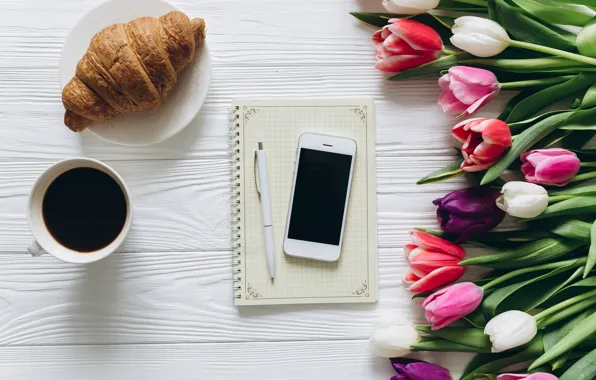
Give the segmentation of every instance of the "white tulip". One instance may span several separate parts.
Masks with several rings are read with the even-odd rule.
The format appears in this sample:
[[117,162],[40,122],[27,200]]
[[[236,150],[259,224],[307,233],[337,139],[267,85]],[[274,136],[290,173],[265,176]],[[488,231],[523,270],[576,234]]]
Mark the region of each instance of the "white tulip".
[[522,311],[512,310],[501,314],[495,317],[488,322],[485,328],[484,333],[489,336],[492,343],[492,352],[497,353],[505,351],[525,344],[531,341],[537,335],[537,325],[534,317]]
[[383,5],[389,12],[403,14],[419,14],[435,8],[439,3],[440,0],[383,0]]
[[410,345],[420,343],[420,337],[415,327],[416,326],[399,315],[385,315],[376,319],[373,324],[373,330],[369,342],[369,351],[373,354],[377,356],[389,358],[396,357],[401,357],[411,353]]
[[450,39],[453,45],[478,57],[490,57],[499,54],[509,46],[510,39],[504,28],[496,22],[491,20],[473,16],[464,16],[456,19],[452,29],[453,35]]
[[542,186],[522,181],[512,181],[505,184],[501,190],[502,195],[495,201],[498,207],[512,216],[522,218],[533,218],[539,216],[548,207],[549,197],[547,192]]

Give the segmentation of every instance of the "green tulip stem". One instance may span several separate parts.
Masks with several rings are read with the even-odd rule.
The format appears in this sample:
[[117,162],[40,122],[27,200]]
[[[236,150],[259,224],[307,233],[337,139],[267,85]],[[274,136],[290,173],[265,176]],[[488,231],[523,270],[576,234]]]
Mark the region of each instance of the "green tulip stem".
[[578,54],[576,54],[561,50],[539,45],[515,40],[510,40],[509,45],[513,47],[517,47],[544,53],[553,55],[565,58],[579,62],[591,65],[596,65],[596,59]]
[[583,266],[587,262],[587,258],[582,258],[580,259],[575,259],[539,265],[537,266],[519,269],[508,273],[501,276],[482,286],[481,288],[485,291],[504,282],[521,275],[529,273],[536,271],[541,271],[555,269],[569,265],[573,265],[573,267],[578,267]]
[[596,178],[596,171],[591,171],[593,172],[589,172],[576,175],[573,179],[571,179],[570,183],[582,181]]
[[549,204],[552,204],[561,201],[567,200],[573,198],[573,195],[555,195],[549,197]]
[[581,162],[581,165],[580,166],[585,168],[588,167],[596,167],[596,162]]
[[453,50],[448,49],[444,47],[442,51],[445,55],[454,55],[458,54],[458,52]]
[[570,298],[539,313],[535,315],[535,319],[538,321],[556,313],[560,311],[570,307],[579,302],[594,296],[596,296],[596,290],[592,290],[592,291]]
[[528,80],[500,83],[500,88],[504,90],[512,90],[521,89],[529,87],[546,86],[562,83],[567,81],[575,77],[575,75],[566,75],[557,77]]
[[581,301],[555,314],[537,321],[537,325],[539,329],[545,328],[566,319],[579,313],[596,304],[596,297],[592,297]]

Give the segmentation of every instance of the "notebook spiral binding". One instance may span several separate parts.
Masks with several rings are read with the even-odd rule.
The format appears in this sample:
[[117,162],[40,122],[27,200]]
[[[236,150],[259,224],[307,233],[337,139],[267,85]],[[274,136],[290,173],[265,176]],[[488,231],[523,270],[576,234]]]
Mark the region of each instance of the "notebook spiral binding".
[[231,210],[231,224],[232,238],[233,260],[233,275],[234,297],[237,299],[241,298],[242,285],[241,287],[242,278],[241,265],[242,264],[241,225],[240,209],[241,203],[241,194],[240,190],[241,184],[241,150],[240,146],[241,130],[239,122],[240,120],[240,110],[238,106],[234,106],[230,111],[230,128],[231,162],[232,181]]

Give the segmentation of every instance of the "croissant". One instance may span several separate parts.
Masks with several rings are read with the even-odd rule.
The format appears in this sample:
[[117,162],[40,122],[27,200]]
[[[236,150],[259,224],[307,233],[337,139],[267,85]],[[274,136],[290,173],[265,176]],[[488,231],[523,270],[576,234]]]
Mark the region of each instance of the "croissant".
[[75,75],[62,91],[62,101],[66,110],[64,118],[65,125],[73,131],[78,132],[82,131],[94,121],[102,122],[123,114],[154,109],[163,104],[168,93],[176,83],[178,73],[182,70],[193,60],[196,48],[204,42],[206,31],[204,19],[196,18],[191,20],[184,13],[175,11],[157,18],[151,17],[140,17],[126,24],[117,24],[106,27],[94,36],[83,58],[78,62]]

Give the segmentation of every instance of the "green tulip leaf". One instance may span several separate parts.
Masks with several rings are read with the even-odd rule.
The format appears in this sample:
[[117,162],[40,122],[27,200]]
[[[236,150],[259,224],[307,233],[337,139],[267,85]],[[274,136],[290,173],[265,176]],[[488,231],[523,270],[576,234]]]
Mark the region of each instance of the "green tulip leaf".
[[582,215],[596,212],[596,196],[577,196],[572,198],[571,198],[548,206],[542,214],[532,220],[537,220],[555,217],[577,215]]
[[[579,326],[572,330],[556,344],[535,361],[532,364],[529,368],[530,371],[551,361],[556,359],[567,352],[571,350],[587,339],[591,335],[596,331],[596,313],[590,315],[585,319],[582,322]],[[589,377],[585,379],[590,379],[593,377]]]
[[556,144],[562,141],[565,142],[574,131],[564,130],[557,129],[549,134],[545,137],[532,146],[531,149],[543,149],[551,147]]
[[407,80],[421,76],[433,74],[439,74],[443,70],[451,67],[457,65],[459,57],[464,57],[469,55],[469,53],[462,52],[452,55],[446,55],[436,60],[427,63],[404,71],[396,74],[387,79],[391,81],[400,81]]
[[[523,100],[536,92],[535,90],[526,90],[520,92],[512,98],[509,101],[506,105],[504,109],[501,113],[497,118],[497,119],[505,121],[515,106]],[[512,129],[512,134],[516,134],[517,132],[514,133],[513,129],[510,124],[510,128]]]
[[596,131],[596,107],[589,109],[581,109],[575,110],[571,116],[559,127],[563,130],[585,131],[587,130],[592,131]]
[[596,220],[592,226],[591,230],[590,235],[591,242],[588,254],[588,259],[585,267],[584,276],[582,277],[586,278],[592,270],[596,264]]
[[596,75],[582,73],[565,82],[551,86],[539,91],[523,100],[517,104],[506,119],[506,123],[514,123],[526,119],[542,109],[560,100],[567,98],[580,91],[582,91],[592,85],[596,79]]
[[557,128],[570,116],[571,112],[563,112],[546,118],[538,122],[523,132],[514,140],[511,148],[487,171],[481,181],[481,185],[487,184],[497,179],[520,155]]
[[518,40],[568,51],[575,51],[576,35],[563,29],[550,24],[542,23],[538,18],[523,12],[519,12],[518,8],[510,6],[505,0],[488,0],[495,3],[500,23],[514,38]]
[[571,219],[562,221],[549,227],[550,231],[555,234],[572,240],[576,240],[586,244],[590,244],[591,224],[579,220],[575,220]]
[[596,106],[596,83],[589,88],[581,101],[580,108],[585,109],[587,109],[592,108]]
[[438,6],[433,9],[439,10],[450,11],[465,12],[469,12],[486,13],[488,8],[459,2],[455,0],[441,0],[438,5]]
[[596,132],[596,130],[578,130],[560,129],[552,133],[556,133],[558,132],[565,136],[562,140],[562,147],[569,150],[574,149],[580,149],[584,147],[592,138]]
[[[497,290],[485,299],[482,304],[482,309],[487,319],[491,319],[497,315],[510,310],[530,311],[544,302],[558,291],[564,287],[570,275],[561,276],[566,272],[572,270],[574,266],[568,265],[553,270],[547,273],[522,282],[516,283]],[[550,279],[548,282],[542,283],[545,279]]]
[[463,171],[461,168],[461,164],[463,163],[463,159],[461,159],[452,163],[441,169],[435,171],[429,174],[417,182],[418,185],[431,183],[445,180],[456,177],[465,173]]
[[474,380],[474,374],[481,373],[496,373],[507,367],[526,362],[534,359],[538,357],[544,352],[542,335],[539,333],[527,346],[524,350],[514,354],[510,352],[488,355],[480,355],[467,366],[460,380]]
[[528,13],[533,16],[552,24],[572,25],[577,26],[583,26],[591,20],[591,15],[588,13],[581,10],[574,6],[559,4],[552,2],[529,0],[511,0]]
[[[516,135],[522,132],[531,126],[551,116],[559,114],[565,112],[569,112],[564,110],[557,110],[555,111],[550,111],[540,115],[524,120],[508,124],[510,128],[512,135]],[[501,117],[498,118],[502,120]]]
[[572,319],[561,326],[547,328],[543,338],[544,348],[546,352],[551,349],[567,335],[571,331],[576,328],[591,314],[596,310],[595,308],[591,308],[576,316]]
[[550,237],[528,243],[519,247],[497,253],[470,258],[464,260],[459,264],[464,266],[477,265],[491,268],[504,269],[511,269],[520,268],[550,261],[563,256],[583,245],[581,242],[560,238]]
[[596,378],[596,349],[595,349],[580,359],[567,370],[563,375],[559,377],[559,380],[590,380]]

